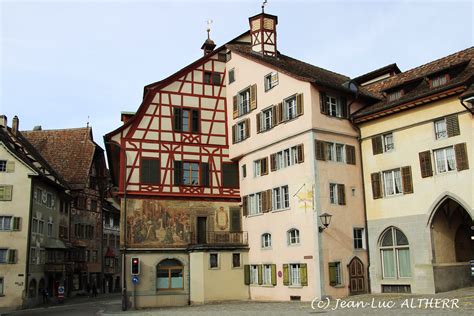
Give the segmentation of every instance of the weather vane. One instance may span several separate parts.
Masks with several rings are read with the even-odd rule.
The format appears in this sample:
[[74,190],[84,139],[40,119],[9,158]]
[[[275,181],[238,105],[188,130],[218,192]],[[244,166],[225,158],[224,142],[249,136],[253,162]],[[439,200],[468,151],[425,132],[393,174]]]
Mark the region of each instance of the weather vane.
[[207,22],[207,26],[206,30],[208,35],[208,39],[210,39],[211,23],[212,25],[213,21],[212,19],[209,19],[205,22]]
[[264,8],[267,4],[267,0],[264,0],[261,7],[262,9],[262,13],[264,13]]

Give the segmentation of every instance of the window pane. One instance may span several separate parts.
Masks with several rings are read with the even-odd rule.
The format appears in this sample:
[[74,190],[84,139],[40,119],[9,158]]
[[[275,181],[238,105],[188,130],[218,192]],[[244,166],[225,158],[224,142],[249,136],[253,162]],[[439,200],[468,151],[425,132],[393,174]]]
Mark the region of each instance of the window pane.
[[169,287],[169,270],[158,270],[157,273],[157,288],[162,289],[168,289]]
[[408,245],[408,241],[406,237],[400,230],[396,229],[395,228],[396,238],[396,244],[400,246],[401,245]]
[[395,277],[394,255],[394,254],[393,250],[382,250],[381,253],[382,253],[383,267],[383,276],[386,278],[391,278]]
[[410,261],[409,249],[398,249],[399,270],[400,275],[398,276],[403,277],[409,277],[411,276]]
[[173,269],[170,271],[171,275],[171,288],[183,288],[183,270],[181,269]]
[[448,147],[450,148],[446,148],[446,156],[448,172],[449,171],[455,170],[455,156],[453,147]]
[[395,182],[395,194],[397,194],[402,193],[402,189],[401,174],[400,170],[395,170],[394,172],[393,170]]
[[189,131],[190,129],[190,111],[188,110],[183,109],[182,114],[182,123],[183,131]]
[[435,153],[436,164],[437,168],[437,172],[440,173],[446,172],[446,164],[445,151],[441,149],[442,150],[436,150]]
[[381,245],[384,246],[391,246],[393,245],[392,230],[393,229],[390,229],[386,231],[382,239]]

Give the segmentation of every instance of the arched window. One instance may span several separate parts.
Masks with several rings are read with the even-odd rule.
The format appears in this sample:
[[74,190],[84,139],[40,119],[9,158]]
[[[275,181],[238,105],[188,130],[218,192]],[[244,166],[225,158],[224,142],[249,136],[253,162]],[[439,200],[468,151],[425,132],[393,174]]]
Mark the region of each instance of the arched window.
[[290,229],[287,233],[288,246],[289,245],[295,245],[300,243],[300,233],[298,229]]
[[183,266],[181,262],[177,260],[173,259],[166,259],[157,264],[157,279],[156,284],[157,290],[165,290],[184,289]]
[[380,239],[380,246],[382,264],[383,278],[405,278],[411,276],[410,260],[409,245],[407,237],[397,228],[391,227],[383,233]]
[[267,233],[263,233],[261,237],[261,247],[264,248],[270,248],[272,245],[271,234]]
[[37,283],[35,279],[32,279],[29,284],[28,292],[28,296],[31,298],[37,297],[36,296],[36,287]]

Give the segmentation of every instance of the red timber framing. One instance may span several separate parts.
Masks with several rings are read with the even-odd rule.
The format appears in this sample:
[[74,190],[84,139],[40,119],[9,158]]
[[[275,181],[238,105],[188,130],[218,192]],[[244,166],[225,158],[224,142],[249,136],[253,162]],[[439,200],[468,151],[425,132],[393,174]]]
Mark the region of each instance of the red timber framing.
[[[158,82],[155,86],[151,85],[137,114],[120,128],[104,137],[118,143],[121,147],[119,184],[120,190],[123,194],[124,165],[125,161],[123,147],[127,152],[126,180],[127,186],[127,195],[144,196],[162,196],[179,198],[184,197],[223,199],[240,199],[239,189],[233,188],[223,188],[222,183],[222,164],[231,162],[228,155],[229,142],[228,137],[227,111],[225,89],[226,76],[225,61],[219,61],[216,53],[203,58],[182,70],[166,80]],[[191,186],[179,185],[174,184],[174,161],[190,161],[208,164],[209,172],[208,186],[200,184]],[[140,182],[140,163],[143,158],[159,159],[160,184],[146,184]],[[199,129],[189,128],[189,131],[176,131],[174,127],[175,121],[174,108],[185,110],[191,110],[198,113]],[[212,80],[209,84],[204,84],[204,72],[209,72],[220,75],[220,84]],[[193,119],[190,114],[189,119],[190,125]],[[201,179],[201,166],[198,173]]]

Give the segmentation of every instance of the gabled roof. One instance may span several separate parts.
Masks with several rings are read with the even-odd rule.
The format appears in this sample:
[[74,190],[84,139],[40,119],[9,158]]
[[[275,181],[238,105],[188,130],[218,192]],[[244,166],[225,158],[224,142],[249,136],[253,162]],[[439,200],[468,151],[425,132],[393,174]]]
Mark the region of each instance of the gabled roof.
[[[353,116],[356,122],[360,122],[381,116],[383,112],[390,112],[399,111],[405,108],[413,106],[439,98],[445,97],[449,95],[458,94],[466,89],[474,79],[474,46],[466,49],[410,70],[398,74],[377,82],[364,86],[370,93],[379,97],[381,101],[363,108],[356,112]],[[437,74],[453,72],[455,69],[455,75],[449,80],[447,84],[434,88],[430,86],[428,79]],[[398,100],[389,101],[384,94],[384,92],[396,89],[401,89],[409,85],[415,85]]]
[[385,74],[397,74],[401,73],[401,71],[397,65],[396,63],[391,63],[393,64],[390,64],[380,68],[367,73],[354,78],[352,79],[358,84],[362,84],[369,81],[381,76]]
[[103,150],[93,141],[92,130],[89,126],[84,128],[77,128],[52,130],[24,131],[22,132],[25,136],[54,168],[60,173],[69,184],[74,185],[85,185],[88,181],[92,164],[96,150]]
[[39,175],[51,183],[59,186],[65,189],[69,189],[69,186],[61,176],[23,135],[19,130],[15,135],[9,127],[0,127],[0,142],[15,156]]

